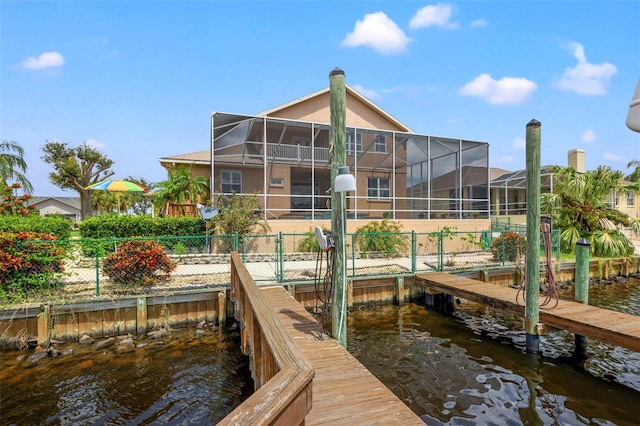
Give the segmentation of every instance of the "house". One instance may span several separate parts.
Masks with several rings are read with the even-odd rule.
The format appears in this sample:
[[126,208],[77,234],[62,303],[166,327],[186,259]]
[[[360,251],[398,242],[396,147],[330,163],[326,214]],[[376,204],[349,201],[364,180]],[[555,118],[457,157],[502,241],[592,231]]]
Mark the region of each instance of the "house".
[[[347,85],[346,90],[346,141],[347,165],[356,179],[357,191],[347,195],[347,212],[350,217],[368,219],[391,218],[395,219],[450,218],[489,218],[489,190],[488,143],[418,134]],[[330,91],[326,88],[255,115],[214,112],[211,116],[211,149],[160,158],[160,164],[168,169],[182,165],[193,167],[192,173],[210,178],[213,193],[257,194],[263,206],[261,213],[265,220],[280,219],[325,219],[330,217],[331,160],[330,151]]]
[[57,214],[74,221],[79,221],[81,218],[81,212],[80,197],[47,197],[35,196],[29,199],[28,205],[33,205],[40,215],[40,216],[44,216]]
[[[526,218],[526,170],[500,173],[498,169],[492,169],[492,177],[490,185],[491,199],[491,215],[508,216],[513,223],[524,223]],[[640,219],[640,193],[631,190],[612,193],[607,203],[611,206],[635,219]],[[573,149],[567,152],[567,167],[571,167],[580,172],[585,172],[585,151],[581,149]],[[541,184],[540,193],[546,193],[553,192],[554,175],[551,171],[554,166],[541,166]],[[623,181],[622,186],[630,186],[633,182]]]

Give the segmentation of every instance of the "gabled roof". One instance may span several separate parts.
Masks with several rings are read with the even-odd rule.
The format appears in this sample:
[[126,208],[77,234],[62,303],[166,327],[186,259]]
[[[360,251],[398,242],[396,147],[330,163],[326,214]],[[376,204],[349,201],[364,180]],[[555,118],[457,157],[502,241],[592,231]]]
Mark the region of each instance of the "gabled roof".
[[180,154],[172,156],[159,158],[160,163],[185,163],[204,164],[209,165],[211,161],[211,150],[204,150],[190,153]]
[[80,210],[81,208],[80,197],[56,197],[38,196],[34,196],[30,198],[27,204],[36,206],[48,200],[54,200],[71,207]]
[[[374,111],[408,133],[415,133],[412,129],[400,121],[371,101],[355,89],[348,85],[345,85],[346,94],[350,94],[365,104]],[[311,99],[329,92],[331,87],[327,87],[325,88],[304,96],[261,112],[256,115],[261,117],[264,116],[269,117],[280,111],[290,107],[294,105],[299,104]]]

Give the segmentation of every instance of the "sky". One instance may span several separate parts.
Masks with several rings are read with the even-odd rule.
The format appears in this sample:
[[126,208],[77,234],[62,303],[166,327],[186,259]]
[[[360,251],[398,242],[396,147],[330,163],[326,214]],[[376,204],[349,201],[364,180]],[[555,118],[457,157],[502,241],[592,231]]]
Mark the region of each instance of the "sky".
[[584,149],[587,170],[604,164],[628,174],[627,162],[640,159],[640,134],[627,129],[625,121],[640,72],[640,1],[481,1],[431,2],[407,0],[376,1],[26,1],[0,0],[0,139],[18,142],[25,150],[27,173],[37,196],[78,196],[74,191],[62,191],[47,180],[52,167],[41,160],[46,141],[67,142],[72,148],[86,142],[114,161],[114,178],[141,177],[154,183],[167,177],[157,158],[209,149],[210,113],[217,111],[253,115],[329,86],[329,73],[335,66],[345,71],[345,82],[419,134],[489,142],[490,166],[509,170],[524,169],[526,124],[534,119],[541,122],[541,165],[566,165],[569,149]]

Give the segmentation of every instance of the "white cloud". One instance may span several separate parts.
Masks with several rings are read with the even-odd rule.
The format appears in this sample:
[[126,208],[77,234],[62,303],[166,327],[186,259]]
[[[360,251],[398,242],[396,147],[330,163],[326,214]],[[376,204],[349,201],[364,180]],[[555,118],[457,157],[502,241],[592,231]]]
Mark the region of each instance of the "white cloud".
[[22,62],[22,66],[27,69],[43,69],[62,66],[65,62],[64,57],[59,53],[54,51],[52,52],[45,52],[41,54],[37,57],[30,57],[26,59]]
[[484,19],[480,18],[482,19],[477,19],[471,22],[470,27],[473,28],[480,27],[484,27],[488,25],[488,22]]
[[597,135],[596,134],[593,130],[589,129],[582,134],[581,139],[583,142],[587,143],[591,143],[596,140]]
[[626,157],[622,155],[605,152],[603,155],[603,159],[607,161],[616,161],[614,162],[626,161],[627,159]]
[[351,87],[364,96],[372,100],[381,98],[380,97],[380,96],[376,90],[372,89],[367,89],[360,85],[355,85]]
[[537,85],[533,82],[524,78],[505,77],[500,80],[493,80],[490,75],[483,73],[467,84],[458,90],[460,95],[467,96],[474,96],[496,105],[516,105],[524,103],[531,94],[537,89]]
[[450,21],[452,13],[456,11],[455,5],[443,3],[439,3],[436,5],[430,5],[422,8],[414,15],[409,24],[411,29],[415,29],[434,26],[444,29],[455,29],[459,27],[458,22],[452,22]]
[[520,137],[516,137],[514,141],[513,146],[514,149],[520,151],[525,149],[526,147],[526,140]]
[[598,95],[603,95],[606,93],[607,85],[611,77],[617,73],[617,69],[614,65],[607,62],[600,64],[592,64],[587,61],[583,45],[579,43],[571,43],[569,47],[571,48],[573,56],[577,59],[578,63],[574,68],[566,68],[563,75],[554,85],[561,90],[573,91],[579,94],[591,96]]
[[367,46],[372,48],[381,54],[388,55],[402,53],[406,51],[407,44],[411,41],[399,27],[383,12],[375,12],[377,13],[366,14],[363,19],[356,22],[353,32],[349,33],[341,43],[345,46],[350,47]]
[[106,145],[102,142],[91,138],[88,139],[83,142],[85,143],[89,146],[98,150],[102,150],[104,149]]

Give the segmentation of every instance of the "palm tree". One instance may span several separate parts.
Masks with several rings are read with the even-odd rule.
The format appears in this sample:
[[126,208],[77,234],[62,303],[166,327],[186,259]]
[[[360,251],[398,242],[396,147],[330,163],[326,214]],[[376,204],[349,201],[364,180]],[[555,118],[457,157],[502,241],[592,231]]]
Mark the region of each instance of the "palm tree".
[[182,166],[172,169],[168,171],[168,179],[157,183],[158,190],[155,194],[155,205],[161,209],[168,203],[189,203],[206,202],[209,197],[209,181],[205,176],[193,176],[193,163],[190,167]]
[[3,139],[0,143],[0,182],[7,187],[10,180],[21,185],[25,193],[33,193],[33,186],[24,174],[27,170],[27,165],[24,159],[24,150],[16,141],[8,141]]
[[640,184],[640,160],[632,160],[634,161],[630,161],[627,165],[627,168],[634,168],[633,172],[626,178],[629,180],[637,184]]
[[554,225],[561,229],[561,251],[570,253],[574,252],[576,243],[580,238],[585,238],[591,242],[592,255],[603,257],[615,257],[632,255],[634,251],[634,246],[618,228],[618,226],[637,227],[638,221],[613,208],[608,204],[608,200],[615,191],[624,189],[621,185],[624,173],[616,171],[607,166],[599,166],[597,169],[581,173],[570,167],[555,166],[552,171],[554,175],[554,193],[546,193],[541,195],[541,211],[554,219]]

